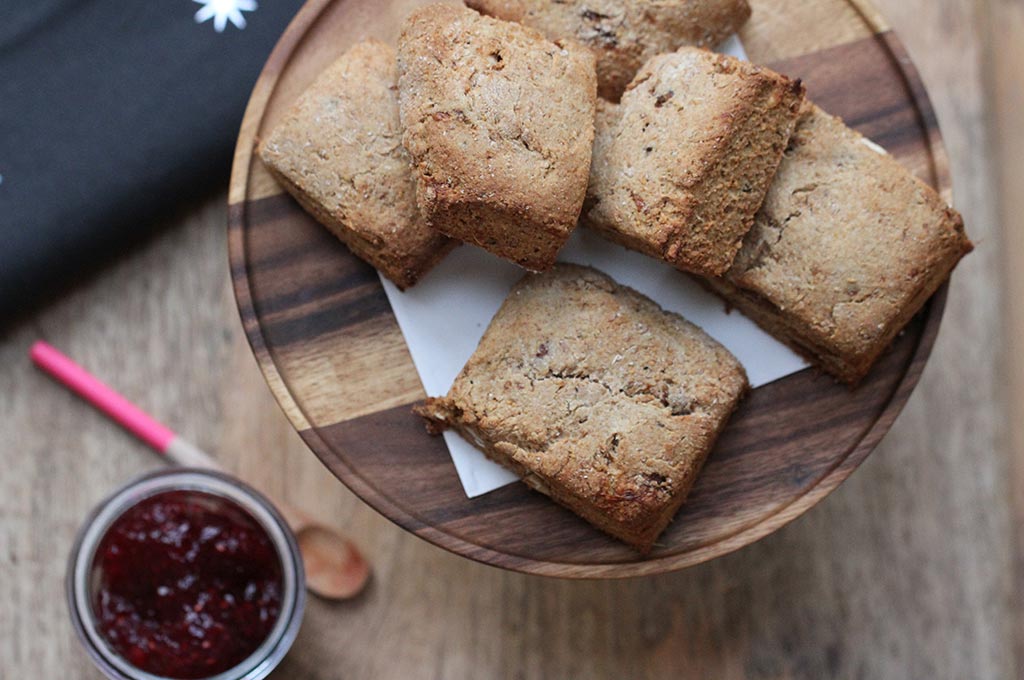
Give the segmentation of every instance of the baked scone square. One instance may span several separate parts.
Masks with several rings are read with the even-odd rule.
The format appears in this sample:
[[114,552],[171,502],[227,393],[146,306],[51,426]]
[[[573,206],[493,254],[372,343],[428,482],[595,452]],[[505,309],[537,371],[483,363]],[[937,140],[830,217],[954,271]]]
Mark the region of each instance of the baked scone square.
[[585,194],[592,146],[596,83],[593,55],[574,42],[550,42],[534,29],[486,17],[461,6],[431,5],[413,12],[403,27],[398,50],[401,116],[406,128],[404,143],[414,161],[419,206],[431,227],[536,271],[548,269],[576,224]]
[[726,276],[709,283],[731,303],[771,333],[844,382],[854,385],[862,379],[880,354],[950,274],[960,259],[974,248],[965,233],[962,218],[935,191],[904,168],[893,157],[836,118],[808,102],[753,228]]
[[548,273],[524,277],[513,289],[487,329],[479,345],[445,397],[429,399],[415,411],[426,418],[434,431],[452,427],[494,460],[516,472],[531,487],[550,496],[602,530],[647,553],[685,499],[714,443],[749,385],[741,364],[723,347],[683,317],[664,311],[649,299],[591,268],[560,264]]
[[696,48],[686,48],[653,58],[641,69],[618,105],[602,104],[597,117],[597,131],[584,222],[615,242],[668,262],[680,269],[703,275],[720,275],[729,268],[764,197],[794,127],[805,91],[801,83],[742,60]]
[[259,155],[272,174],[302,206],[349,247],[359,257],[370,263],[402,289],[411,286],[458,243],[429,228],[418,212],[410,159],[401,143],[402,129],[398,110],[396,56],[392,47],[375,39],[356,44],[326,69],[293,105],[258,148]]
[[739,29],[750,18],[751,10],[747,0],[570,0],[465,0],[468,6],[500,19],[519,22],[539,30],[550,39],[574,39],[592,50],[596,58],[599,96],[616,102],[640,67],[650,58],[688,45],[713,49]]

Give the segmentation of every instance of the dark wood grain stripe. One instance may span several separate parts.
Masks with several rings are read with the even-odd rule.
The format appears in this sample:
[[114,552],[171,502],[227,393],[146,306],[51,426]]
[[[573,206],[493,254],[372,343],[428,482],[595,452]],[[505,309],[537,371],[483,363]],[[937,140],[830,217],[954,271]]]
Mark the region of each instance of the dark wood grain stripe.
[[[927,149],[921,141],[927,139],[931,128],[936,126],[935,116],[916,71],[910,68],[901,72],[900,68],[910,63],[891,31],[882,34],[826,49],[819,52],[776,62],[770,65],[775,71],[803,79],[810,99],[827,111],[843,118],[846,123],[885,148],[912,167],[918,159],[928,159]],[[937,181],[934,171],[929,168],[929,177],[923,177],[934,185]]]
[[320,336],[348,329],[358,334],[358,327],[382,319],[394,319],[391,309],[375,269],[350,253],[345,246],[301,209],[290,196],[283,194],[247,203],[244,211],[233,215],[236,221],[231,228],[245,229],[246,261],[234,264],[249,275],[253,292],[252,309],[269,344],[277,347],[314,340]]

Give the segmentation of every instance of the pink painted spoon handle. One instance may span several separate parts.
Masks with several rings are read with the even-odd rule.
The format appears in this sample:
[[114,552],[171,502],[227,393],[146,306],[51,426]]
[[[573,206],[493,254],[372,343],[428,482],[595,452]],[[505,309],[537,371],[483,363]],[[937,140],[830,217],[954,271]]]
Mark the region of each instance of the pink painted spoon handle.
[[158,452],[166,455],[179,464],[198,467],[217,468],[216,463],[205,453],[179,436],[91,374],[68,357],[44,341],[36,341],[31,348],[30,356],[37,365],[80,396],[110,417]]

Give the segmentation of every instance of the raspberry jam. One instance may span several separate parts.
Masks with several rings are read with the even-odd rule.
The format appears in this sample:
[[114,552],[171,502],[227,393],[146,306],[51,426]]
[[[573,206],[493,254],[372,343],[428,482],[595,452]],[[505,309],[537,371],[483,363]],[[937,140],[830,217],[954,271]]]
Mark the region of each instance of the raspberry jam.
[[112,650],[136,668],[160,676],[185,679],[206,678],[228,670],[246,659],[266,640],[282,611],[282,562],[268,533],[247,510],[226,498],[196,490],[173,490],[154,494],[133,505],[113,521],[98,543],[90,572],[91,599],[96,628]]

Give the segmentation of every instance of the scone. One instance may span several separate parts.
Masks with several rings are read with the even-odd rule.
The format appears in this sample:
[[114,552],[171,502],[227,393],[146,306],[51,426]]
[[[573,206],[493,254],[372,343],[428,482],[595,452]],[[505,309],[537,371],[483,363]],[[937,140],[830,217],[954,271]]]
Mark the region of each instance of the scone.
[[741,27],[750,16],[751,10],[747,0],[524,0],[466,0],[466,4],[486,14],[510,21],[516,21],[540,30],[550,39],[575,39],[591,49],[597,60],[598,90],[601,97],[616,102],[642,65],[651,57],[686,45],[714,48]]
[[748,386],[743,368],[725,348],[678,315],[666,312],[649,299],[590,268],[559,264],[549,273],[527,276],[514,287],[446,397],[430,399],[417,410],[435,431],[452,427],[491,458],[514,471],[531,487],[550,496],[602,530],[647,553],[685,499],[710,450]]
[[410,159],[402,145],[397,93],[396,57],[393,48],[379,41],[369,40],[354,46],[324,71],[300,97],[261,144],[257,153],[274,176],[299,203],[361,258],[372,264],[400,288],[410,287],[457,243],[429,228],[417,211]]
[[709,281],[713,288],[762,327],[844,382],[855,384],[862,379],[879,355],[949,275],[960,259],[974,248],[965,234],[962,218],[931,189],[873,143],[814,105],[807,104],[764,204],[733,266],[723,278]]
[[641,69],[618,105],[600,104],[597,120],[597,131],[584,222],[615,242],[668,262],[679,269],[703,275],[719,275],[727,271],[751,226],[792,133],[804,94],[803,85],[762,67],[697,48],[685,48],[653,58]]
[[534,29],[485,17],[465,7],[431,5],[413,12],[404,24],[398,50],[401,116],[406,128],[403,141],[414,162],[418,204],[430,226],[448,235],[472,243],[534,271],[548,270],[577,221],[585,193],[592,145],[596,85],[593,55],[575,43],[550,42]]

